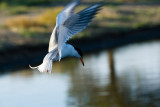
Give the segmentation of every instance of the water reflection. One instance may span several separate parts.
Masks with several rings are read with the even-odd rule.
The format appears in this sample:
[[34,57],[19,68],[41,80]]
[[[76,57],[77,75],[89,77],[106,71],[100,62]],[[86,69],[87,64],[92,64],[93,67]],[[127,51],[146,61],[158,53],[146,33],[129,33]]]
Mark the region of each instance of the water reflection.
[[160,67],[160,42],[158,41],[136,44],[131,45],[109,51],[104,51],[92,54],[88,54],[84,56],[85,66],[84,68],[80,61],[74,58],[66,59],[60,62],[54,63],[53,68],[53,73],[49,75],[50,74],[42,74],[37,71],[24,70],[9,74],[4,75],[0,75],[0,107],[28,107],[32,106],[37,107],[54,107],[102,107],[160,107]]

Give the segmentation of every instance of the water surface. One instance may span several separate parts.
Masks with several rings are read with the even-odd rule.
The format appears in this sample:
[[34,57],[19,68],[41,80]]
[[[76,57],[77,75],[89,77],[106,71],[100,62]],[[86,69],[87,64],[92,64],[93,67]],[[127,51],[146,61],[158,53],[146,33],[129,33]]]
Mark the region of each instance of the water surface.
[[0,75],[0,107],[160,107],[160,45],[160,41],[153,41],[149,42],[134,44],[112,50],[114,62],[114,71],[111,72],[109,64],[109,58],[108,58],[110,51],[106,50],[100,52],[88,54],[84,56],[85,67],[84,68],[78,59],[71,58],[65,59],[60,62],[54,63],[53,68],[52,74],[43,73],[39,73],[38,71],[29,69],[16,71],[11,73]]

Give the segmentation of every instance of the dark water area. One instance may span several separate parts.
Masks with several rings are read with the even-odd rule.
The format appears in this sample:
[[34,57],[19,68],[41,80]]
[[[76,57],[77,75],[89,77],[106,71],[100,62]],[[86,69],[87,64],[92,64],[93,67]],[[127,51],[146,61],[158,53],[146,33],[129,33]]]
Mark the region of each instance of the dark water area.
[[[40,73],[39,71],[35,70],[28,69],[16,70],[16,72],[12,72],[0,75],[0,107],[160,107],[160,45],[160,41],[149,41],[151,42],[137,43],[133,44],[114,49],[112,51],[112,55],[110,50],[105,50],[94,53],[85,54],[84,58],[85,66],[83,67],[81,63],[78,59],[72,58],[68,58],[61,61],[53,64],[53,70],[51,74],[45,73]],[[111,71],[109,60],[109,56],[112,56],[113,56],[113,68]]]
[[[93,32],[91,33],[92,37],[87,37],[75,39],[68,41],[71,44],[81,49],[83,53],[99,51],[107,49],[117,48],[118,47],[128,45],[128,44],[139,43],[147,41],[159,40],[160,38],[160,25],[157,25],[157,26],[150,28],[151,27],[145,28],[140,28],[136,30],[132,30],[127,32],[113,32],[107,33],[105,32],[97,33]],[[47,43],[43,44],[36,44],[38,45],[27,44],[25,45],[12,47],[12,46],[9,48],[0,50],[0,73],[6,73],[4,72],[11,70],[9,69],[26,68],[28,67],[28,64],[34,65],[36,64],[40,64],[43,60],[44,56],[47,54],[48,50],[48,43],[46,44]],[[106,28],[104,28],[104,32],[105,31]]]

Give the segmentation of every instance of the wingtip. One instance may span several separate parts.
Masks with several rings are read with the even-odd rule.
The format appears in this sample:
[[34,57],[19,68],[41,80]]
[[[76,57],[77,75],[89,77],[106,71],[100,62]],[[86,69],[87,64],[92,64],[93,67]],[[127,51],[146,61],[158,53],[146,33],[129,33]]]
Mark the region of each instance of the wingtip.
[[99,6],[102,6],[106,3],[103,1],[101,1],[97,3]]
[[80,2],[82,1],[80,0],[74,0],[79,3]]
[[81,1],[82,0],[75,0],[72,2],[75,2],[78,6]]
[[59,57],[59,62],[61,59],[61,54]]
[[61,59],[61,52],[59,52],[59,62]]
[[75,0],[70,3],[74,3],[78,4],[82,1],[80,0]]

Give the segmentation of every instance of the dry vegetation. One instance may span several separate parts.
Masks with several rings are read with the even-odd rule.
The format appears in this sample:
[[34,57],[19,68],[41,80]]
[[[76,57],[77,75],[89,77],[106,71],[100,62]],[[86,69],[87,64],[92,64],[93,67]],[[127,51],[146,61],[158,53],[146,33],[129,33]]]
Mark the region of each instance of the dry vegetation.
[[[74,37],[79,37],[79,38],[84,36],[87,37],[93,36],[91,31],[94,31],[94,34],[100,32],[115,32],[128,31],[133,29],[137,29],[143,27],[151,27],[160,24],[160,8],[159,4],[146,4],[140,3],[133,4],[135,3],[123,4],[115,4],[109,3],[110,4],[106,4],[91,24],[87,29],[76,36]],[[48,43],[49,37],[55,25],[56,21],[56,17],[59,12],[63,9],[63,6],[43,6],[23,6],[25,5],[10,6],[5,3],[1,3],[0,6],[1,11],[0,9],[1,14],[0,19],[0,35],[2,30],[6,29],[7,33],[9,29],[11,31],[15,34],[28,38],[33,39],[41,42],[42,44],[42,41]],[[82,10],[84,8],[89,6],[91,4],[86,4],[88,5],[79,6],[76,11]],[[115,3],[121,2],[121,0],[117,0],[117,2]],[[4,41],[0,43],[7,43]],[[9,36],[6,37],[9,38]],[[25,38],[24,41],[25,43]]]
[[[105,28],[105,32],[108,28],[108,31],[122,31],[120,30],[126,31],[132,29],[136,29],[142,27],[150,27],[155,25],[160,24],[160,20],[159,22],[160,16],[160,6],[140,5],[119,5],[115,6],[109,5],[107,5],[103,7],[103,8],[97,16],[97,17],[91,25],[90,29],[91,28],[100,28],[100,30],[102,30],[101,28]],[[17,32],[26,35],[26,32],[28,32],[27,35],[32,35],[38,33],[42,33],[51,32],[55,24],[57,14],[61,11],[63,7],[56,7],[54,8],[48,8],[43,10],[45,11],[41,13],[36,15],[33,17],[28,16],[28,14],[22,16],[17,15],[16,17],[8,19],[6,24],[8,28],[15,32]],[[82,6],[78,8],[78,10],[84,8],[84,6]],[[83,33],[87,33],[86,31]]]
[[13,18],[9,18],[6,22],[7,22],[6,24],[8,28],[15,32],[25,34],[25,32],[30,32],[32,34],[34,32],[41,32],[41,33],[45,32],[49,32],[52,25],[52,29],[56,22],[56,17],[58,13],[59,13],[62,8],[63,7],[56,7],[58,8],[48,9],[44,12],[33,17],[27,16],[28,15],[17,16]]

